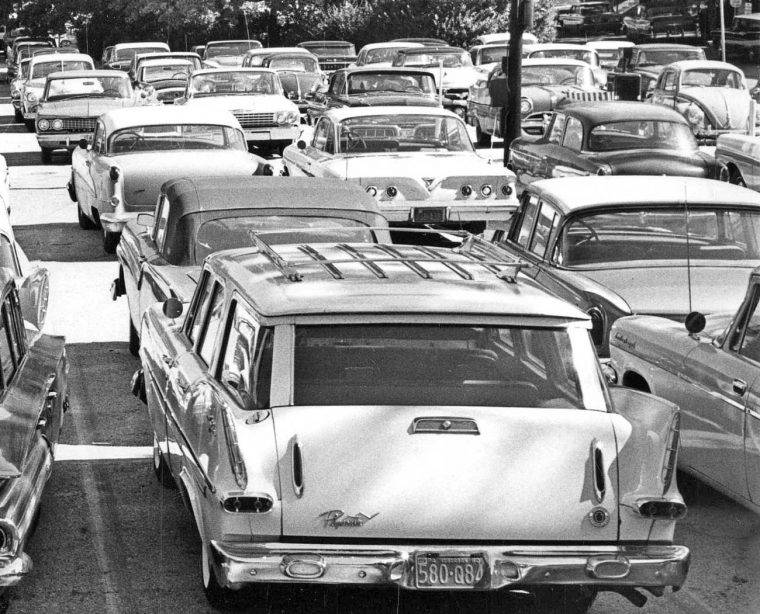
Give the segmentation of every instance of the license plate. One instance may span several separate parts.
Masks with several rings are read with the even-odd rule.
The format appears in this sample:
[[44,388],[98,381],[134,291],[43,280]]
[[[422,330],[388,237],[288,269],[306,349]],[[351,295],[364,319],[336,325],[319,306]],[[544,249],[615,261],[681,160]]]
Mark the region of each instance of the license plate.
[[445,555],[425,553],[415,555],[415,578],[417,588],[431,588],[435,589],[448,588],[460,589],[486,587],[488,583],[489,577],[488,568],[484,554],[462,555]]
[[440,223],[446,221],[446,210],[444,206],[439,208],[414,208],[412,212],[412,221],[422,223]]

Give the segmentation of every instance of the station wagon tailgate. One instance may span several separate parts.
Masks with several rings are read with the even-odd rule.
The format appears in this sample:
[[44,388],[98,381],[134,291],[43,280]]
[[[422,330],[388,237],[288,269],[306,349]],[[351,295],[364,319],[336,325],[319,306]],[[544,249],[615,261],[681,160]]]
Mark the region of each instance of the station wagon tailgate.
[[[614,541],[618,536],[616,444],[610,414],[598,411],[546,408],[368,406],[278,407],[273,412],[280,465],[283,536],[313,537],[462,540]],[[596,507],[604,507],[608,515],[604,526],[592,526],[589,515]],[[597,489],[594,474],[595,460],[601,464],[604,483]]]

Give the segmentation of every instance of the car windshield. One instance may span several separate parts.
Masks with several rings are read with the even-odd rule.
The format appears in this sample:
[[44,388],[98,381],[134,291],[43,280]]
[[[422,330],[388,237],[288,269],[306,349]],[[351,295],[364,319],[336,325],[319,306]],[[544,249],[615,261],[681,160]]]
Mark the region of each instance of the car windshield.
[[57,60],[53,61],[48,61],[41,63],[35,63],[32,68],[31,79],[41,79],[54,72],[62,72],[80,70],[87,70],[92,68],[89,62],[78,60]]
[[315,58],[306,56],[285,56],[283,57],[273,57],[269,62],[269,68],[275,70],[302,72],[318,72],[318,63]]
[[459,118],[434,115],[416,115],[399,114],[356,117],[343,120],[338,127],[339,143],[338,152],[354,154],[427,151],[445,151],[450,152],[473,151],[473,147],[464,124]]
[[681,123],[669,121],[647,120],[631,120],[627,121],[610,122],[593,127],[589,135],[587,147],[589,151],[605,152],[632,149],[651,149],[689,151],[696,151],[697,143],[693,134],[688,125]]
[[430,94],[434,95],[436,91],[434,79],[430,75],[418,74],[378,73],[359,73],[348,76],[348,93],[352,94],[372,92],[393,92],[417,94]]
[[189,84],[189,92],[191,96],[199,97],[204,96],[266,94],[281,94],[282,90],[279,81],[274,73],[268,72],[244,71],[214,71],[197,74],[192,77]]
[[590,409],[606,409],[606,397],[588,332],[581,328],[556,329],[496,326],[422,324],[364,324],[358,325],[295,326],[293,394],[295,405],[466,406]]
[[508,55],[508,46],[497,46],[495,45],[484,48],[480,51],[479,63],[481,64],[500,63],[502,58]]
[[422,50],[418,52],[406,53],[405,52],[403,66],[424,66],[429,67],[434,66],[438,66],[442,63],[444,67],[452,68],[468,66],[472,66],[472,61],[468,53],[464,52],[438,53],[429,53]]
[[735,70],[719,68],[720,69],[703,68],[685,71],[682,76],[682,86],[689,87],[720,87],[730,89],[746,89],[744,85],[744,80],[741,73]]
[[115,52],[115,60],[120,61],[118,62],[132,61],[136,54],[159,53],[163,53],[168,52],[166,48],[160,46],[158,47],[130,47],[118,49]]
[[167,124],[163,125],[134,126],[115,131],[109,139],[109,153],[113,155],[147,152],[187,150],[231,150],[247,151],[246,143],[242,132],[232,127],[206,124]]
[[47,82],[45,95],[45,99],[49,101],[80,97],[117,98],[131,98],[133,91],[129,80],[126,76],[99,76],[77,77],[66,77],[51,79]]
[[585,88],[590,88],[594,86],[594,78],[591,70],[588,66],[565,65],[525,66],[525,64],[522,69],[522,86],[553,85],[576,85]]
[[155,66],[145,66],[142,70],[142,81],[151,83],[152,82],[173,80],[186,81],[193,70],[193,66],[189,64],[174,64]]
[[565,267],[591,267],[606,263],[621,263],[635,261],[660,261],[666,264],[689,259],[692,266],[715,266],[716,261],[724,261],[727,265],[756,266],[760,264],[760,212],[717,205],[713,206],[691,206],[687,216],[684,208],[643,206],[634,210],[629,207],[624,210],[610,211],[573,218],[565,224],[557,244],[556,260]]
[[243,56],[248,50],[263,47],[258,41],[250,41],[232,41],[221,43],[210,44],[206,46],[205,53],[205,58],[210,59],[210,58],[226,56]]
[[406,46],[401,45],[397,47],[376,48],[367,51],[365,56],[364,63],[369,64],[384,62],[392,62],[398,49]]
[[693,49],[678,49],[656,50],[649,50],[641,51],[638,56],[638,66],[662,66],[684,60],[702,60],[706,57],[701,49],[695,48]]
[[354,45],[350,44],[332,45],[315,44],[303,45],[311,52],[320,57],[351,56],[355,56],[356,54]]
[[[360,242],[369,243],[376,242],[373,233],[365,224],[352,219],[314,215],[248,215],[229,217],[204,222],[198,229],[195,244],[195,264],[202,264],[206,256],[221,250],[253,246],[252,234],[258,232],[267,232],[265,239],[268,244],[284,244],[332,242],[343,243]],[[316,233],[313,229],[320,229]]]
[[594,52],[590,50],[578,49],[545,49],[530,52],[528,56],[530,58],[553,58],[572,59],[586,62],[591,64],[594,60]]

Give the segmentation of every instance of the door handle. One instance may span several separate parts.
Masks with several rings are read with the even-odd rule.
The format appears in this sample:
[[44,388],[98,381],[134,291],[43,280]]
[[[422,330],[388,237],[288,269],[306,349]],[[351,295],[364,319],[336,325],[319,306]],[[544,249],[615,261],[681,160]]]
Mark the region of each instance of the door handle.
[[740,379],[733,379],[732,386],[733,390],[736,394],[740,396],[744,395],[747,389],[747,385],[746,382]]

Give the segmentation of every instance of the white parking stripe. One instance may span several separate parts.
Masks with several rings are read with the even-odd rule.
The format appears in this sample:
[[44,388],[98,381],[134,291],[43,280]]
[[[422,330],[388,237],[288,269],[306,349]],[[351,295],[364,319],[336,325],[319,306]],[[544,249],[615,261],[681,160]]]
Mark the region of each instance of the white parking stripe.
[[137,459],[146,459],[152,456],[152,446],[123,446],[84,444],[77,445],[67,444],[57,444],[56,448],[55,457],[56,461],[126,460]]

